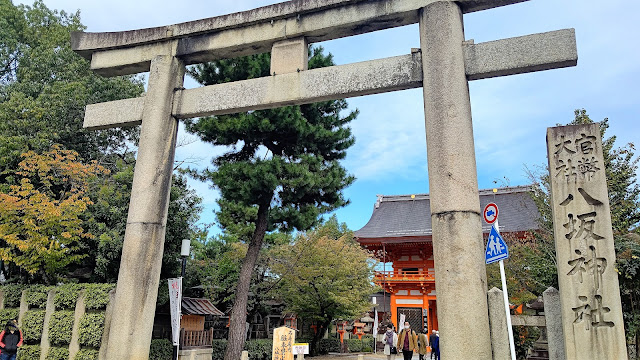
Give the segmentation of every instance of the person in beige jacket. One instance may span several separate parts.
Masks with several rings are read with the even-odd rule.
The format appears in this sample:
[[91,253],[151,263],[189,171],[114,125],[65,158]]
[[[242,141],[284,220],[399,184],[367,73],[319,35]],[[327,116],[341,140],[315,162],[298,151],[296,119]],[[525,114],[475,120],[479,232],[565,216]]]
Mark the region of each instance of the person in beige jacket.
[[409,322],[404,322],[404,329],[399,333],[397,347],[398,351],[403,353],[404,360],[412,360],[413,352],[418,350],[417,335],[415,331],[411,330]]
[[425,356],[427,353],[428,340],[427,338],[428,330],[426,327],[418,336],[418,346],[419,360],[424,360]]

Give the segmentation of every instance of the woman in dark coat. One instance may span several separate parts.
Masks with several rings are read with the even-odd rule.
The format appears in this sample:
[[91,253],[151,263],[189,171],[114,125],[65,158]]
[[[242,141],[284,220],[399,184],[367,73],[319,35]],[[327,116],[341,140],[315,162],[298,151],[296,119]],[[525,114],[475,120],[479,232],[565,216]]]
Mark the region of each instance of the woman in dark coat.
[[23,342],[23,338],[22,333],[18,328],[16,323],[12,320],[7,323],[5,327],[4,331],[0,332],[0,360],[15,360],[17,352],[18,347],[22,346]]

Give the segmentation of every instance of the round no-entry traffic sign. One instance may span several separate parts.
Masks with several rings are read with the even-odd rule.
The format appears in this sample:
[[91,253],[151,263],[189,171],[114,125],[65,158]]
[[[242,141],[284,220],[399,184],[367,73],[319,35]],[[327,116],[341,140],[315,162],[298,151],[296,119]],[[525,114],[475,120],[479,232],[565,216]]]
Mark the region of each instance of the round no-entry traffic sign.
[[498,208],[496,204],[494,203],[490,203],[485,206],[483,213],[484,220],[489,224],[493,224],[497,219],[498,217]]

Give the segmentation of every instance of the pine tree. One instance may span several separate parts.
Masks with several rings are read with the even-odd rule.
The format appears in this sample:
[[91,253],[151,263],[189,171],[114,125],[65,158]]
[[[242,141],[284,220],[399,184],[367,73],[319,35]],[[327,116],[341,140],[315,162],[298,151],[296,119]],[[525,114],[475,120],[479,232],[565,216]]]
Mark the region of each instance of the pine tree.
[[[221,193],[217,215],[218,222],[223,229],[231,231],[248,245],[247,253],[242,263],[230,322],[228,346],[225,355],[226,360],[239,359],[244,343],[248,292],[253,271],[267,232],[278,230],[285,232],[308,229],[317,224],[321,215],[348,204],[341,191],[355,180],[338,161],[346,157],[346,151],[354,142],[348,123],[358,115],[356,110],[342,117],[341,112],[348,107],[344,99],[305,105],[203,118],[186,122],[187,130],[198,135],[204,141],[227,147],[225,153],[212,161],[213,167],[202,171],[191,171],[194,176],[212,183]],[[204,86],[259,77],[269,76],[270,54],[260,54],[241,58],[220,60],[196,66],[188,73]],[[323,55],[323,49],[319,47],[311,50],[309,69],[333,65],[332,55]]]

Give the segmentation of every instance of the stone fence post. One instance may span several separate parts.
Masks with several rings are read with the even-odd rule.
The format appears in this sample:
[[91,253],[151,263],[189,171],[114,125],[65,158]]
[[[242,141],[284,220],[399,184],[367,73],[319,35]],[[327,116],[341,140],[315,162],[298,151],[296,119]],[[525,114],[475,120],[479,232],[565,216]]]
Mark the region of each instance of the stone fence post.
[[74,317],[74,322],[71,339],[69,346],[69,359],[74,359],[76,355],[80,349],[79,336],[79,332],[80,324],[82,317],[85,313],[86,309],[84,301],[85,295],[85,290],[82,290],[79,294],[76,304],[75,308]]
[[22,327],[25,313],[28,311],[29,307],[26,298],[26,290],[23,290],[21,296],[19,312],[19,319],[18,317],[19,326]]
[[46,360],[48,352],[50,347],[50,343],[48,335],[49,331],[49,323],[55,309],[55,305],[54,300],[56,291],[55,289],[48,292],[45,314],[42,334],[40,346],[41,351],[40,354],[40,360]]
[[3,292],[0,288],[0,310],[3,309],[4,309],[4,290]]
[[503,291],[495,287],[488,291],[488,300],[489,316],[491,336],[491,341],[493,356],[493,360],[510,360],[511,358],[509,340],[507,327],[506,314],[504,306]]
[[565,347],[562,323],[562,315],[559,291],[552,287],[547,288],[543,293],[544,312],[545,316],[547,329],[547,338],[549,350],[549,360],[565,360]]
[[116,289],[114,289],[109,292],[109,302],[105,310],[105,318],[104,327],[98,359],[101,360],[106,360],[106,355],[107,347],[109,340],[109,333],[112,321],[112,318]]

